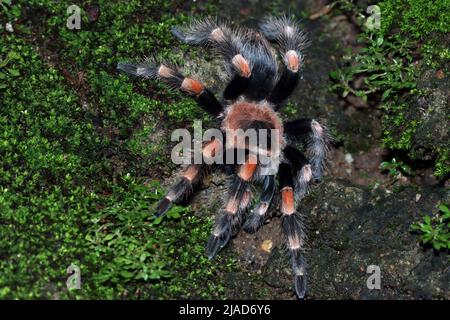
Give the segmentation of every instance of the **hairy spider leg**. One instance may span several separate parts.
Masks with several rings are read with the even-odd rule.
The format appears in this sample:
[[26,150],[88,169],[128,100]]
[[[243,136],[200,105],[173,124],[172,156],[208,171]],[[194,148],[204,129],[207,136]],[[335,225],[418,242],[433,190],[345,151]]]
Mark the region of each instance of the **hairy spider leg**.
[[249,154],[244,164],[240,165],[238,171],[232,177],[227,200],[224,206],[221,210],[223,212],[217,221],[214,227],[206,248],[207,255],[211,260],[217,253],[217,252],[225,246],[233,235],[238,231],[241,224],[245,217],[245,213],[251,202],[252,195],[250,190],[251,182],[257,169],[257,155]]
[[266,175],[263,180],[263,190],[260,197],[259,202],[253,210],[251,214],[244,224],[243,229],[248,233],[255,233],[263,224],[267,217],[268,210],[272,201],[276,189],[275,176],[273,175]]
[[268,100],[276,105],[274,110],[278,110],[282,106],[282,102],[288,97],[289,97],[298,84],[299,76],[299,71],[303,62],[303,57],[302,52],[307,45],[305,34],[301,30],[297,22],[293,19],[286,17],[281,17],[277,18],[271,17],[264,20],[260,25],[260,29],[268,40],[277,42],[280,48],[280,52],[284,65],[283,71],[281,76],[277,82]]
[[269,94],[273,89],[278,71],[278,66],[275,55],[273,54],[269,43],[259,32],[252,30],[246,32],[243,36],[243,40],[245,44],[244,49],[245,56],[248,58],[252,67],[252,74],[249,85],[242,93],[246,98],[247,100],[256,101],[260,101],[268,98]]
[[307,287],[307,278],[306,261],[304,256],[306,237],[305,227],[302,215],[296,210],[295,190],[291,167],[289,163],[284,162],[280,164],[279,173],[279,177],[281,200],[280,210],[282,215],[282,229],[285,236],[285,240],[291,257],[291,262],[294,278],[295,291],[299,298],[304,298]]
[[246,91],[250,83],[250,78],[252,73],[250,65],[248,61],[244,58],[242,54],[236,54],[232,59],[232,63],[235,67],[238,72],[234,74],[231,80],[228,84],[224,90],[223,95],[224,100],[233,100],[239,97],[242,93]]
[[245,91],[249,84],[252,73],[252,66],[249,61],[245,56],[242,38],[243,31],[240,29],[234,29],[230,28],[224,24],[210,19],[204,19],[200,20],[194,20],[190,25],[183,27],[172,27],[172,34],[183,43],[198,46],[211,47],[223,57],[227,73],[232,79],[224,91],[223,96],[225,100],[232,100],[237,98]]
[[[205,164],[193,164],[186,167],[182,172],[178,180],[169,190],[167,194],[159,203],[156,210],[156,216],[159,217],[165,214],[169,210],[173,203],[186,198],[192,193],[195,186],[201,182],[203,177],[206,173],[206,171],[209,166]],[[203,146],[202,151],[203,156],[205,159],[214,157],[217,153],[221,151],[222,143],[217,138],[208,142]]]
[[158,63],[153,59],[146,59],[144,62],[136,64],[120,62],[116,68],[131,75],[160,80],[168,85],[173,89],[177,89],[190,96],[195,100],[202,109],[216,117],[223,111],[223,105],[215,98],[214,94],[199,81],[192,78],[186,77],[179,72],[176,67]]
[[332,140],[332,138],[328,128],[320,123],[316,120],[307,118],[303,118],[283,123],[285,132],[289,137],[302,140],[306,139],[306,155],[310,162],[314,181],[321,181],[325,167],[325,163],[329,150],[329,146]]
[[309,185],[312,179],[312,168],[310,163],[308,160],[298,149],[291,145],[287,145],[283,150],[283,154],[286,160],[288,160],[291,165],[293,173],[295,190],[296,201],[299,202],[307,193],[309,189]]

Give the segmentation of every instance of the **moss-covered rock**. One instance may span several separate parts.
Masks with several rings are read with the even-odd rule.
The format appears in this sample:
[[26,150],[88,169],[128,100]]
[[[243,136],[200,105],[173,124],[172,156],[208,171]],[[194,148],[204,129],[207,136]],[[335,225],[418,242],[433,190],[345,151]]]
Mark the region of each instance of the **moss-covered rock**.
[[383,128],[385,137],[384,142],[391,148],[405,150],[411,158],[424,161],[432,161],[436,163],[436,176],[443,177],[450,172],[450,133],[449,129],[450,111],[449,96],[450,98],[450,83],[448,73],[449,70],[423,70],[417,82],[418,94],[404,97],[404,101],[396,105],[392,104],[387,108],[383,120]]
[[450,171],[449,155],[450,149],[449,133],[447,128],[450,115],[448,86],[449,60],[448,48],[449,44],[449,24],[445,22],[445,14],[450,8],[450,1],[436,1],[438,2],[403,0],[384,0],[376,3],[380,8],[381,20],[380,28],[369,30],[365,25],[366,20],[364,16],[368,5],[367,1],[358,1],[354,4],[347,2],[341,3],[341,10],[353,18],[362,30],[359,39],[365,46],[351,58],[346,66],[333,72],[333,77],[337,83],[333,88],[338,89],[344,98],[356,96],[361,97],[375,107],[379,106],[382,112],[383,141],[389,149],[402,153],[423,167],[426,164],[435,166],[435,176],[443,180]]

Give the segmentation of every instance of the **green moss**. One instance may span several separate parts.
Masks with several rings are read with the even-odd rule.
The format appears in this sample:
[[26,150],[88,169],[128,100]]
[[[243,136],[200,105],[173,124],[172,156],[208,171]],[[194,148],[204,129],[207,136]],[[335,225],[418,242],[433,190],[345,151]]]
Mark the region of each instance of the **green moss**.
[[408,110],[409,106],[405,103],[393,104],[388,104],[383,106],[385,113],[382,124],[383,124],[384,134],[383,141],[387,147],[394,149],[406,150],[407,151],[411,149],[414,136],[419,125],[419,121],[408,119]]
[[[422,93],[418,88],[417,82],[424,66],[435,68],[444,68],[448,62],[447,41],[444,39],[449,30],[446,15],[450,8],[450,1],[394,0],[384,0],[377,3],[381,9],[381,29],[365,30],[359,35],[359,41],[365,46],[344,66],[330,74],[337,84],[332,87],[344,97],[350,94],[360,97],[365,100],[378,101],[383,113],[382,121],[383,137],[383,142],[388,148],[403,151],[412,159],[417,159],[417,154],[414,145],[414,141],[423,141],[423,137],[417,137],[424,132],[418,128],[422,125],[418,119],[416,107],[412,105],[413,99],[418,99]],[[445,141],[434,141],[434,137],[430,136],[428,147],[431,153],[431,157],[436,159],[436,169],[435,173],[437,177],[444,177],[444,173],[448,171],[448,162],[439,160],[448,158],[444,155],[449,153],[450,143]],[[350,11],[361,18],[362,10],[349,2],[344,2],[340,10]],[[354,88],[355,79],[364,78],[362,86]],[[416,52],[421,49],[423,56],[423,60],[417,63]],[[424,41],[422,49],[418,40]],[[359,20],[362,27],[365,20]]]
[[446,47],[446,42],[439,38],[429,40],[423,45],[422,50],[424,56],[424,60],[425,64],[431,68],[435,69],[440,67],[444,65],[450,61],[450,48]]
[[[161,137],[185,117],[201,116],[192,102],[150,81],[138,81],[114,72],[118,60],[136,59],[157,50],[166,58],[177,61],[181,60],[180,52],[169,32],[171,25],[188,21],[187,12],[205,13],[201,6],[187,6],[181,1],[99,1],[101,15],[97,23],[89,23],[83,11],[82,31],[71,31],[66,28],[66,10],[71,1],[16,1],[6,7],[8,14],[0,16],[0,25],[20,17],[21,24],[13,22],[15,33],[5,33],[0,39],[0,158],[0,225],[2,258],[0,262],[0,298],[12,299],[35,298],[138,298],[223,297],[223,282],[221,275],[232,268],[233,262],[227,259],[209,260],[204,256],[204,245],[210,231],[212,220],[187,216],[188,209],[175,206],[163,220],[152,220],[152,212],[162,193],[158,181],[146,175],[149,170],[161,171],[168,168],[167,160],[161,162],[155,155],[164,150],[164,142],[171,136]],[[81,268],[82,289],[69,291],[66,287],[67,267],[73,263]]]
[[[416,70],[411,64],[412,59],[411,50],[411,42],[398,36],[391,36],[383,37],[374,33],[365,33],[359,36],[359,40],[367,45],[354,58],[349,66],[332,72],[331,76],[336,82],[332,89],[339,91],[344,98],[350,93],[362,98],[367,101],[368,96],[373,96],[381,93],[381,100],[385,101],[402,92],[411,92],[415,89],[416,85],[415,81],[417,77]],[[365,78],[362,88],[356,89],[352,86],[354,79],[362,76],[366,77]]]
[[438,152],[439,156],[436,162],[435,167],[435,173],[437,177],[442,178],[447,177],[450,173],[450,147],[445,148],[444,146],[443,148],[439,149]]
[[299,107],[291,102],[289,101],[283,108],[283,114],[287,119],[291,119],[293,118],[298,117],[299,111]]
[[437,1],[419,0],[384,0],[376,4],[380,6],[381,12],[381,30],[383,34],[388,34],[394,28],[399,28],[402,32],[418,39],[428,35],[433,32],[446,33],[450,31],[447,14],[450,10],[450,1],[446,0]]

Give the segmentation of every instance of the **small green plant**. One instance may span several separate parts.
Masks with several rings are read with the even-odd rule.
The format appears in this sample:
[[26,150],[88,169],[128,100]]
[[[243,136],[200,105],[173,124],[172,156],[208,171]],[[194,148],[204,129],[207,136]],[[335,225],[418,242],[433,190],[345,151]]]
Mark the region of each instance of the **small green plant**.
[[8,9],[7,5],[8,6],[10,6],[12,1],[13,0],[0,0],[0,5],[3,10],[7,11]]
[[450,160],[450,148],[443,148],[444,150],[440,152],[440,156],[438,158],[436,162],[435,169],[435,173],[437,177],[444,177],[450,174],[450,164],[449,166]]
[[[449,58],[448,45],[445,36],[449,31],[449,25],[446,21],[445,13],[450,9],[450,1],[402,0],[383,0],[376,3],[381,8],[381,28],[372,30],[365,28],[367,17],[364,6],[348,0],[339,0],[334,3],[343,12],[356,17],[356,20],[362,31],[357,40],[364,46],[357,52],[349,52],[346,56],[346,63],[340,68],[330,73],[330,77],[336,82],[332,87],[341,97],[356,96],[373,105],[377,105],[382,114],[381,121],[383,145],[392,150],[401,150],[413,160],[418,159],[420,151],[415,142],[420,140],[425,125],[416,114],[417,109],[411,103],[427,93],[420,84],[424,67],[429,68],[443,69]],[[434,175],[442,180],[450,171],[448,158],[450,150],[447,142],[439,140],[435,141],[429,137],[429,147],[431,156],[436,159]]]
[[411,229],[421,234],[421,242],[424,244],[428,244],[432,245],[435,250],[450,249],[450,210],[447,204],[442,204],[438,206],[439,212],[433,216],[427,215],[424,217],[422,222],[417,222],[411,225]]
[[396,179],[402,174],[411,175],[412,173],[410,166],[409,166],[402,161],[398,161],[396,158],[392,158],[392,160],[390,161],[385,161],[381,163],[379,167],[383,171],[388,171],[388,173],[391,177]]
[[[411,42],[398,36],[383,37],[374,33],[366,32],[359,37],[360,42],[366,42],[366,46],[362,48],[359,54],[354,57],[354,64],[345,69],[341,69],[331,72],[330,76],[337,82],[332,88],[341,94],[344,99],[350,93],[361,98],[366,101],[370,95],[381,93],[381,100],[385,101],[396,93],[404,91],[409,91],[415,88],[415,68],[411,66],[412,58],[410,51]],[[358,77],[365,77],[362,86],[356,89],[353,84]]]

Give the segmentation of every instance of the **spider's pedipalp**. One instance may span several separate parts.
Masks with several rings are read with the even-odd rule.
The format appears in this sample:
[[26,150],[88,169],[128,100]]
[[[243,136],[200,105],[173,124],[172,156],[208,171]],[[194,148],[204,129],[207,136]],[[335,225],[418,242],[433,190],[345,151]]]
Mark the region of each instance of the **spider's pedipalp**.
[[271,49],[270,45],[264,37],[259,32],[251,30],[242,35],[242,40],[244,44],[243,52],[250,63],[252,67],[252,74],[249,85],[243,93],[249,100],[260,101],[267,98],[274,87],[278,69],[276,58]]
[[288,136],[299,139],[306,139],[306,154],[311,164],[311,168],[314,181],[319,181],[322,177],[325,166],[330,144],[333,140],[328,128],[317,121],[313,119],[304,118],[286,122],[284,125],[285,132]]
[[252,67],[247,59],[244,58],[242,54],[238,53],[231,59],[231,63],[235,69],[232,73],[232,79],[226,87],[223,93],[223,98],[226,100],[233,100],[237,98],[244,92],[245,92],[250,84],[252,71]]
[[280,210],[282,214],[282,229],[286,239],[287,247],[290,253],[296,293],[299,298],[304,298],[306,290],[307,282],[306,260],[305,260],[304,256],[306,237],[306,233],[304,229],[304,223],[301,215],[296,209],[296,202],[294,182],[291,165],[285,162],[280,164],[279,176],[281,193],[281,201]]
[[282,107],[282,102],[288,98],[297,86],[299,80],[299,76],[298,72],[289,69],[285,67],[281,76],[270,95],[268,100],[272,103],[276,105],[274,109],[278,111]]
[[229,75],[234,76],[236,72],[243,77],[250,77],[252,67],[243,53],[243,49],[244,45],[242,41],[242,36],[243,32],[241,29],[231,28],[220,22],[206,18],[199,20],[194,20],[190,25],[182,27],[172,27],[172,34],[182,42],[196,46],[210,47],[222,56],[226,63],[226,70]]
[[285,53],[292,51],[296,51],[300,56],[303,50],[310,44],[305,33],[301,29],[297,20],[287,16],[283,16],[281,17],[269,17],[262,21],[259,26],[261,31],[266,37],[269,41],[276,41],[279,45],[281,50]]
[[250,216],[246,221],[243,226],[244,231],[248,233],[255,233],[263,224],[267,217],[267,213],[275,192],[276,186],[275,179],[275,175],[269,175],[264,177],[263,191],[258,204]]
[[190,96],[197,102],[199,106],[207,112],[215,116],[220,115],[223,110],[222,104],[215,98],[214,94],[199,81],[195,79],[187,77],[180,73],[175,66],[171,66],[166,63],[159,63],[154,59],[147,59],[143,62],[138,64],[124,63],[122,62],[118,63],[117,69],[125,72],[134,76],[138,76],[147,78],[160,80],[174,89],[177,89]]
[[136,64],[124,62],[119,62],[117,66],[117,69],[124,72],[137,77],[143,77],[151,79],[156,79],[157,75],[157,66],[153,64],[146,63],[144,62]]
[[180,27],[172,27],[172,34],[180,41],[187,44],[198,46],[214,45],[221,42],[226,41],[227,33],[229,33],[229,29],[227,27],[215,20],[206,18],[202,19],[197,19],[192,21],[188,26]]
[[291,18],[286,16],[282,17],[270,17],[266,19],[260,24],[260,28],[263,34],[271,41],[276,41],[279,45],[282,58],[285,67],[281,76],[271,94],[268,100],[277,105],[276,109],[280,109],[280,104],[291,94],[297,85],[299,78],[299,70],[302,64],[303,58],[303,51],[308,44],[305,34],[301,30],[298,24],[298,22]]
[[250,83],[250,78],[239,76],[241,75],[235,75],[231,81],[229,83],[225,89],[223,93],[223,98],[226,100],[233,100],[237,98],[244,92],[245,92],[248,87]]

